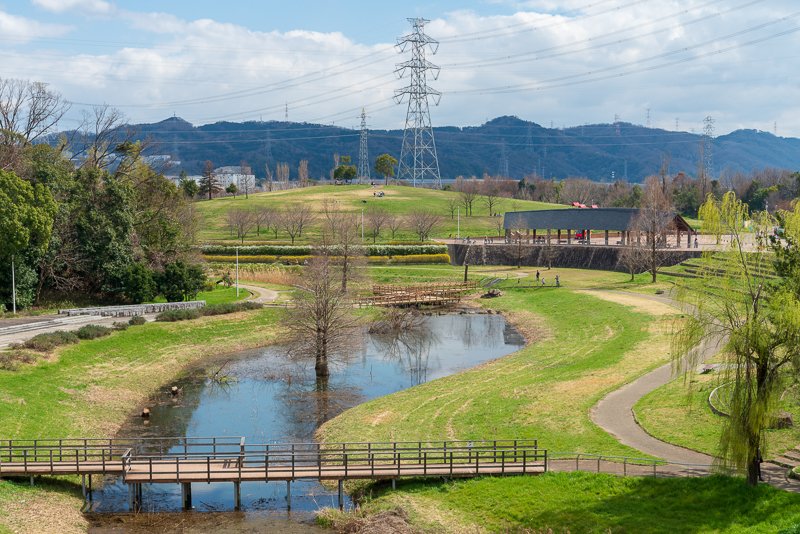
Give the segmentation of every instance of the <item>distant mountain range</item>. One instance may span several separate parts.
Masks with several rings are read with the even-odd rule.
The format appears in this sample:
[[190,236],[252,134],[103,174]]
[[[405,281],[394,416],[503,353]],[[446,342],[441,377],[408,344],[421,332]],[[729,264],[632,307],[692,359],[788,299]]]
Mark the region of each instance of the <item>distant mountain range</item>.
[[[695,176],[699,166],[703,137],[697,134],[654,129],[627,123],[587,125],[560,129],[548,128],[510,116],[503,116],[476,127],[436,127],[434,131],[442,178],[453,178],[459,176],[506,175],[516,179],[535,173],[549,178],[584,177],[599,181],[626,178],[632,182],[641,182],[646,176],[657,173],[666,159],[671,173],[684,172]],[[176,116],[157,123],[133,125],[140,138],[149,138],[154,144],[150,153],[168,155],[181,164],[168,170],[169,175],[185,169],[189,174],[200,174],[207,159],[217,167],[247,162],[259,178],[264,178],[266,162],[274,171],[276,162],[286,162],[290,165],[292,179],[296,178],[298,162],[305,158],[309,163],[309,173],[312,178],[327,177],[333,165],[333,154],[348,155],[357,163],[359,144],[359,131],[335,126],[275,121],[234,123],[222,122],[196,127]],[[714,173],[731,172],[748,172],[768,167],[795,170],[800,169],[800,139],[778,137],[770,133],[753,130],[738,130],[711,140]],[[403,132],[399,130],[369,130],[369,153],[372,163],[379,154],[388,153],[399,159]]]

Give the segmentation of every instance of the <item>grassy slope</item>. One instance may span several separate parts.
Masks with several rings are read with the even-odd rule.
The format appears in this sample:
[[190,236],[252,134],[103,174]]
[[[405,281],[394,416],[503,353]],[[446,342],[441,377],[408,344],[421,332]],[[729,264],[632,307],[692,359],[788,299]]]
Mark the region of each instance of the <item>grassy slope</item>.
[[[152,323],[115,333],[108,337],[61,348],[50,361],[12,371],[0,371],[0,426],[2,438],[101,437],[113,435],[128,415],[136,411],[154,390],[175,376],[187,365],[208,356],[267,344],[275,338],[283,311],[272,309],[213,317],[178,323]],[[0,531],[35,532],[43,524],[52,525],[57,532],[80,532],[85,530],[84,520],[77,511],[80,505],[80,491],[75,485],[46,482],[34,488],[0,480]]]
[[[226,213],[233,208],[253,208],[261,206],[284,208],[292,205],[307,204],[319,211],[325,198],[339,201],[344,208],[357,212],[371,206],[379,206],[392,213],[402,215],[418,209],[428,210],[439,214],[445,219],[433,235],[443,237],[456,234],[458,221],[449,218],[449,210],[446,203],[448,198],[458,198],[458,193],[428,189],[397,186],[380,187],[387,195],[382,198],[373,197],[373,189],[369,186],[324,186],[250,195],[249,199],[228,197],[207,201],[198,201],[195,205],[203,221],[198,237],[200,241],[231,239],[226,222]],[[487,209],[479,197],[473,206],[474,217],[466,217],[461,213],[461,236],[498,235],[496,224],[497,218],[489,217]],[[508,211],[564,208],[565,206],[537,202],[507,199],[501,199],[495,209],[500,212]],[[318,234],[317,226],[313,226],[310,232],[304,234],[300,242],[306,242]],[[417,239],[414,235],[404,229],[395,239]],[[246,240],[265,240],[274,237],[263,233],[260,237],[251,234]],[[289,240],[282,231],[278,240]],[[382,238],[387,241],[390,235],[387,229]]]
[[[235,287],[226,288],[221,286],[209,291],[203,291],[198,293],[194,300],[205,300],[207,305],[213,305],[233,302],[246,299],[250,295],[249,291],[240,288],[240,293],[238,297],[236,295],[236,291]],[[153,302],[166,302],[166,298],[160,297]]]
[[4,438],[85,437],[110,435],[144,397],[173,376],[187,364],[207,356],[266,344],[276,337],[281,310],[265,309],[255,312],[204,318],[193,321],[174,323],[152,323],[115,333],[108,337],[61,348],[52,361],[14,371],[0,371],[0,426]]
[[368,513],[400,506],[407,510],[413,522],[430,532],[516,532],[522,529],[533,529],[525,532],[616,533],[628,532],[669,533],[756,532],[771,533],[800,524],[800,495],[780,491],[768,486],[749,488],[742,480],[722,477],[675,479],[624,478],[586,473],[550,473],[536,477],[486,478],[445,484],[412,482],[400,483],[398,492],[388,492],[366,503],[364,509]]
[[[691,389],[682,377],[644,396],[634,408],[637,418],[642,426],[650,433],[660,439],[711,454],[717,453],[721,429],[724,422],[723,418],[712,413],[708,405],[708,397],[711,391],[720,384],[719,376],[715,374],[702,375],[694,374],[691,378],[693,382]],[[796,426],[788,429],[767,431],[766,435],[768,448],[765,455],[768,459],[800,444],[800,429]],[[780,408],[798,414],[798,407],[795,400],[785,400]]]
[[470,370],[363,404],[348,411],[323,426],[319,435],[327,441],[410,439],[538,438],[543,446],[553,451],[574,451],[638,455],[589,421],[588,410],[604,394],[666,359],[667,334],[664,330],[652,332],[647,347],[644,343],[653,324],[649,315],[634,312],[629,308],[562,288],[517,289],[510,283],[504,297],[491,300],[491,306],[509,315],[528,336],[542,339],[514,354]]

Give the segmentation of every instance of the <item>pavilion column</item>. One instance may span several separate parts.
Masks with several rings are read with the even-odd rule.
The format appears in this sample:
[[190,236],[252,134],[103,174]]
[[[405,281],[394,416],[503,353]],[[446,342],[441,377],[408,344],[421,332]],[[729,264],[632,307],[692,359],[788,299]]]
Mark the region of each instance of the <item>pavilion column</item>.
[[609,244],[609,230],[605,230],[604,232],[604,236],[605,244],[607,247]]
[[526,231],[526,243],[530,243],[530,228],[527,228]]
[[691,230],[687,232],[687,248],[691,248],[691,242],[692,232]]
[[557,244],[560,244],[561,242],[561,229],[558,229],[557,232]]
[[681,242],[681,233],[680,228],[677,228],[676,231],[676,247],[679,248],[680,248]]
[[571,244],[571,229],[567,229],[567,244]]
[[591,229],[587,229],[585,232],[585,234],[588,246],[589,245],[591,245]]
[[641,232],[637,231],[637,245],[641,246]]
[[507,228],[505,230],[505,237],[508,238],[509,238],[511,234],[511,230]]
[[535,245],[536,241],[537,231],[536,229],[533,229],[532,238],[533,236],[533,242]]

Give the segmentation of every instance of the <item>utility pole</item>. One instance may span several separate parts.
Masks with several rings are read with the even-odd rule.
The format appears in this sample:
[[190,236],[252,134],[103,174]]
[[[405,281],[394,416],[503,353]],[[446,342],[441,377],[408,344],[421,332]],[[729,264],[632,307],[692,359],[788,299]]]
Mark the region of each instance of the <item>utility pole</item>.
[[239,294],[239,247],[237,246],[235,247],[236,253],[236,296],[238,300]]
[[361,120],[360,141],[358,167],[358,183],[362,183],[362,180],[370,181],[370,165],[368,151],[368,133],[367,129],[365,109],[362,107]]
[[457,239],[460,239],[460,207],[458,207],[457,210]]
[[362,243],[364,240],[364,208],[361,208],[361,235]]
[[424,27],[428,20],[421,18],[409,18],[413,29],[412,33],[398,39],[397,46],[401,52],[411,51],[411,60],[398,64],[395,72],[401,77],[410,76],[409,85],[395,91],[395,100],[401,104],[407,97],[408,105],[400,158],[398,164],[398,180],[408,180],[416,187],[418,181],[422,186],[428,181],[432,182],[434,187],[441,188],[441,178],[433,131],[430,117],[428,97],[433,97],[435,106],[440,102],[441,93],[426,84],[429,70],[434,80],[438,78],[440,68],[426,60],[426,49],[433,54],[437,53],[439,43],[424,33]]
[[16,315],[16,297],[15,276],[15,265],[14,261],[15,259],[13,254],[11,259],[12,277],[12,313]]

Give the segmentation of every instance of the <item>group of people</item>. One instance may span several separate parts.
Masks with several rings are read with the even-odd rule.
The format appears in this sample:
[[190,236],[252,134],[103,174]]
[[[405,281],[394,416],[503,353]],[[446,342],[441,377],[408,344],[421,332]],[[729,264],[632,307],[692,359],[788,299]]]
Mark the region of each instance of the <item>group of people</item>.
[[[536,280],[538,285],[545,286],[546,284],[545,278],[541,275],[540,271],[536,270]],[[555,275],[555,287],[560,287],[560,279],[559,275]]]

